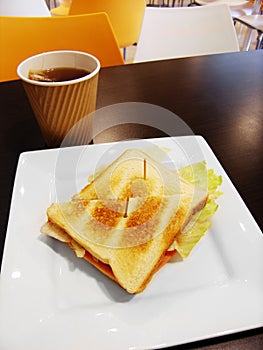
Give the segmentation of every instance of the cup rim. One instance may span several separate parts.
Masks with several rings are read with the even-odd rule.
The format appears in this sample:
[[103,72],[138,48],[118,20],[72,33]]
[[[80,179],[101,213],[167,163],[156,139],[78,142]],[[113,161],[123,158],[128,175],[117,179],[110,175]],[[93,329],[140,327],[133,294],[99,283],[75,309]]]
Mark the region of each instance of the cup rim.
[[[90,79],[98,73],[100,69],[100,61],[93,55],[82,51],[70,50],[57,50],[53,51],[49,51],[30,56],[24,60],[18,65],[17,69],[17,73],[19,77],[21,80],[30,84],[41,86],[49,87],[56,86],[60,86],[76,84]],[[26,77],[21,73],[21,68],[24,64],[32,59],[37,57],[50,55],[55,53],[71,53],[82,54],[80,55],[91,57],[97,63],[97,67],[90,73],[81,78],[70,80],[58,82],[46,82],[33,80]]]

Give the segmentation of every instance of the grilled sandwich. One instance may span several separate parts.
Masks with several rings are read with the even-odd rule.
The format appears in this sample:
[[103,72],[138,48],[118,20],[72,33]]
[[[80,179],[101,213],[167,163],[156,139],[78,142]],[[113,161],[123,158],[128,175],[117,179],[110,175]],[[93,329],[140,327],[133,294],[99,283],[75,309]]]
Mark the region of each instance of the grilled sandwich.
[[[200,186],[189,180],[189,176],[183,171],[170,170],[140,150],[130,149],[125,152],[95,177],[93,181],[86,186],[69,201],[61,203],[53,203],[47,210],[47,222],[42,228],[42,232],[56,239],[69,245],[75,252],[78,257],[85,259],[131,294],[135,294],[143,291],[156,272],[178,251],[185,258],[209,226],[203,225],[202,234],[189,236],[186,232],[194,231],[194,225],[198,220],[198,216],[210,203],[215,203],[214,198],[209,198],[209,186]],[[206,172],[206,168],[203,163],[200,167]],[[215,204],[214,211],[218,208]]]

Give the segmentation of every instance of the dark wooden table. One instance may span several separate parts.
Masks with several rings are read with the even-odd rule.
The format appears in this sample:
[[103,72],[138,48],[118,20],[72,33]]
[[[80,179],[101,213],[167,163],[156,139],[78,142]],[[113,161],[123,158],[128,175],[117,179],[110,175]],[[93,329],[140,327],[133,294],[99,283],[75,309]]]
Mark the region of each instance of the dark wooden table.
[[[123,102],[145,102],[161,106],[177,114],[195,133],[203,136],[208,142],[219,160],[225,169],[262,230],[263,224],[262,210],[263,204],[262,196],[263,168],[263,51],[254,51],[190,58],[128,65],[102,69],[100,73],[97,107],[100,108],[112,104]],[[45,144],[20,81],[0,83],[0,95],[1,117],[0,140],[1,171],[0,180],[1,191],[0,212],[0,254],[3,249],[14,178],[18,157],[21,152],[45,148]],[[186,349],[221,350],[263,350],[263,328],[258,328],[234,334],[175,347],[178,350]],[[153,137],[164,136],[160,132],[146,126],[125,125],[110,129],[99,137],[99,141],[113,141],[136,137]]]

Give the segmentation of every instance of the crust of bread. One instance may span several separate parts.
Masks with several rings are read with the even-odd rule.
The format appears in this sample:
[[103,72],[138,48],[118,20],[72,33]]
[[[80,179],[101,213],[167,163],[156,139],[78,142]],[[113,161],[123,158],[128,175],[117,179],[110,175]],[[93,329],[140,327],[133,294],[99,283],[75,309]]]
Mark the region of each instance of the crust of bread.
[[[157,197],[151,197],[141,205],[140,201],[136,199],[133,200],[140,203],[140,206],[133,205],[134,210],[130,212],[126,220],[118,211],[116,218],[112,219],[112,206],[107,207],[106,201],[91,201],[86,203],[74,201],[63,203],[53,204],[48,208],[47,213],[49,221],[63,230],[78,244],[97,259],[110,266],[115,277],[118,283],[130,293],[137,293],[142,291],[146,286],[152,277],[157,266],[165,253],[172,243],[176,235],[180,230],[188,216],[189,208],[191,205],[191,196],[182,195],[180,196],[170,196],[161,198]],[[98,215],[102,210],[103,223]],[[124,207],[125,203],[120,201],[119,207]],[[106,220],[108,214],[109,221]]]
[[[109,265],[104,263],[85,250],[74,241],[66,232],[56,225],[48,221],[42,228],[42,232],[62,242],[67,244],[75,253],[78,257],[83,258],[92,265],[109,278],[115,282],[119,284],[113,273],[112,269]],[[153,274],[154,274],[172,258],[177,251],[166,251],[159,263],[154,269]]]

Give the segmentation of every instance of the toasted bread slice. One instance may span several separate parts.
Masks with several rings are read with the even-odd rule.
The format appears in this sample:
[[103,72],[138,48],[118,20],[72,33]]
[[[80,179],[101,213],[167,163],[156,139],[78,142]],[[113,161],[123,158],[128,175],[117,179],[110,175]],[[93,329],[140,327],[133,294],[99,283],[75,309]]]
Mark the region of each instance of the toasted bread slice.
[[153,159],[143,151],[136,149],[129,149],[124,152],[114,161],[95,177],[93,181],[82,189],[73,199],[78,200],[105,199],[120,199],[124,200],[128,197],[135,197],[162,196],[166,196],[175,194],[194,193],[194,186],[188,182],[179,177],[177,172],[166,167]]
[[[130,293],[139,293],[144,289],[152,277],[162,257],[169,248],[175,237],[188,219],[193,200],[190,194],[159,197],[150,197],[146,200],[136,198],[131,200],[127,217],[124,216],[126,201],[108,201],[94,200],[85,202],[76,200],[58,204],[53,204],[48,208],[47,213],[49,222],[42,228],[43,232],[73,245],[73,249],[78,251],[80,256],[88,252],[94,258],[110,266],[115,280],[126,290]],[[58,238],[62,234],[63,239]]]

